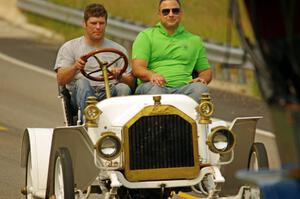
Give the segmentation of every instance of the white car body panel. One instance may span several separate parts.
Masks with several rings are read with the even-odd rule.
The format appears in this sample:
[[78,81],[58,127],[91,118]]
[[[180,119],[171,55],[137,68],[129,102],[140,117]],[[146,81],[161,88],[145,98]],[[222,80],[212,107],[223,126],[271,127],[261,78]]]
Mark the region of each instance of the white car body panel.
[[[154,103],[153,96],[159,96],[157,95],[132,95],[134,96],[129,96],[115,97],[103,100],[97,104],[97,107],[103,112],[100,116],[102,122],[98,124],[100,128],[104,128],[104,126],[118,126],[122,127],[125,123],[142,109],[146,106],[153,105]],[[185,95],[176,94],[165,94],[161,96],[161,104],[166,105],[172,105],[174,106],[195,120],[197,116],[197,113],[195,109],[198,104],[191,98]]]

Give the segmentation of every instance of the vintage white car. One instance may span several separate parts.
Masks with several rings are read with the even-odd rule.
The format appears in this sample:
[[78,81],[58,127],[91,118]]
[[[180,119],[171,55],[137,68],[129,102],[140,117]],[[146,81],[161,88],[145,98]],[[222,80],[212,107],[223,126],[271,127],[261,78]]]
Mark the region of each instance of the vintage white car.
[[[66,126],[54,128],[27,128],[24,133],[22,147],[21,165],[26,168],[26,175],[25,186],[21,191],[28,198],[54,198],[59,199],[88,198],[92,195],[101,198],[200,198],[259,198],[259,192],[257,188],[242,184],[238,182],[233,183],[235,171],[246,168],[255,169],[269,166],[263,143],[254,143],[256,124],[260,117],[254,117],[238,118],[230,123],[213,118],[214,107],[210,95],[205,93],[198,104],[188,96],[176,94],[148,95],[136,95],[120,97],[114,97],[98,102],[93,97],[89,97],[84,113],[84,123],[75,125],[72,121],[74,115],[70,114],[69,107],[65,106],[68,101],[68,96],[61,95],[65,110]],[[107,69],[111,64],[97,58],[98,65],[103,71],[103,78],[107,85]],[[87,60],[99,53],[117,51],[109,49],[99,49],[84,56]],[[117,52],[127,65],[127,59],[122,53]],[[85,73],[88,78],[92,75]],[[243,140],[243,145],[238,143]]]

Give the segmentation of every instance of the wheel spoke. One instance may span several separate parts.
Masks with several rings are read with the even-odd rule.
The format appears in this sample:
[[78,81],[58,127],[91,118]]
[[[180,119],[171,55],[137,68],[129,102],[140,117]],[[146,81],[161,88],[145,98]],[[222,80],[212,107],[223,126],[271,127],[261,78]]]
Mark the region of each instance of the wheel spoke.
[[56,199],[64,199],[64,190],[63,175],[61,161],[59,156],[56,161],[55,168],[55,180],[54,178],[55,182],[55,193]]
[[114,64],[115,63],[122,58],[124,57],[120,56],[119,57],[107,65],[107,68]]
[[252,170],[257,171],[259,170],[258,159],[257,161],[257,156],[256,152],[253,152],[251,157],[250,164],[250,168],[248,169]]
[[101,71],[103,69],[99,69],[92,71],[86,74],[90,75],[97,72]]

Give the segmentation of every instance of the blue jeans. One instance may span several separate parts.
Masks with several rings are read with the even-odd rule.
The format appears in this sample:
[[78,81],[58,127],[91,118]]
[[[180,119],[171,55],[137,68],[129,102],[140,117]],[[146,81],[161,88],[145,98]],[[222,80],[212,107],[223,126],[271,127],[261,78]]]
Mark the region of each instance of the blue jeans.
[[[105,88],[103,87],[92,87],[87,79],[80,79],[75,82],[75,83],[74,87],[70,88],[69,89],[71,93],[71,105],[77,109],[80,109],[82,114],[86,104],[86,99],[90,96],[94,96],[96,97],[98,101],[100,101],[106,98]],[[123,96],[130,95],[131,91],[130,87],[126,84],[122,83],[119,83],[115,85],[110,85],[111,92],[111,96]]]
[[189,84],[179,87],[173,87],[175,88],[167,87],[162,87],[155,85],[150,82],[145,82],[138,86],[136,90],[136,94],[184,94],[193,98],[198,104],[202,93],[210,92],[209,91],[208,87],[204,84],[199,82]]

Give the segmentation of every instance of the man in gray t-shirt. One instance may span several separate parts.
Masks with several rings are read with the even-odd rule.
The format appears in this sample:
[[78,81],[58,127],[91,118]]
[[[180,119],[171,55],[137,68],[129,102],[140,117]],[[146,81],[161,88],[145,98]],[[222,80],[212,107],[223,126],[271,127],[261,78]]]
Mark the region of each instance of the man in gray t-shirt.
[[[91,58],[86,61],[80,58],[84,55],[98,48],[113,48],[122,52],[127,56],[127,52],[125,48],[118,44],[104,37],[107,23],[107,11],[102,5],[94,3],[87,6],[84,11],[84,21],[83,26],[85,30],[84,36],[68,41],[62,45],[58,52],[54,69],[57,73],[58,84],[67,87],[71,93],[71,103],[74,107],[79,108],[83,111],[88,96],[96,96],[99,101],[106,97],[105,90],[103,82],[93,81],[88,79],[81,74],[80,70],[84,69],[87,72],[94,71],[100,68],[96,60]],[[120,76],[120,72],[125,60],[120,59],[110,68],[114,77],[118,77],[118,80],[114,79],[109,81],[112,96],[129,95],[134,87],[134,78],[131,73],[131,69],[130,65],[122,76]],[[119,57],[119,55],[111,53],[101,53],[96,56],[101,60],[104,60],[110,63]],[[97,73],[100,75],[101,71]]]

